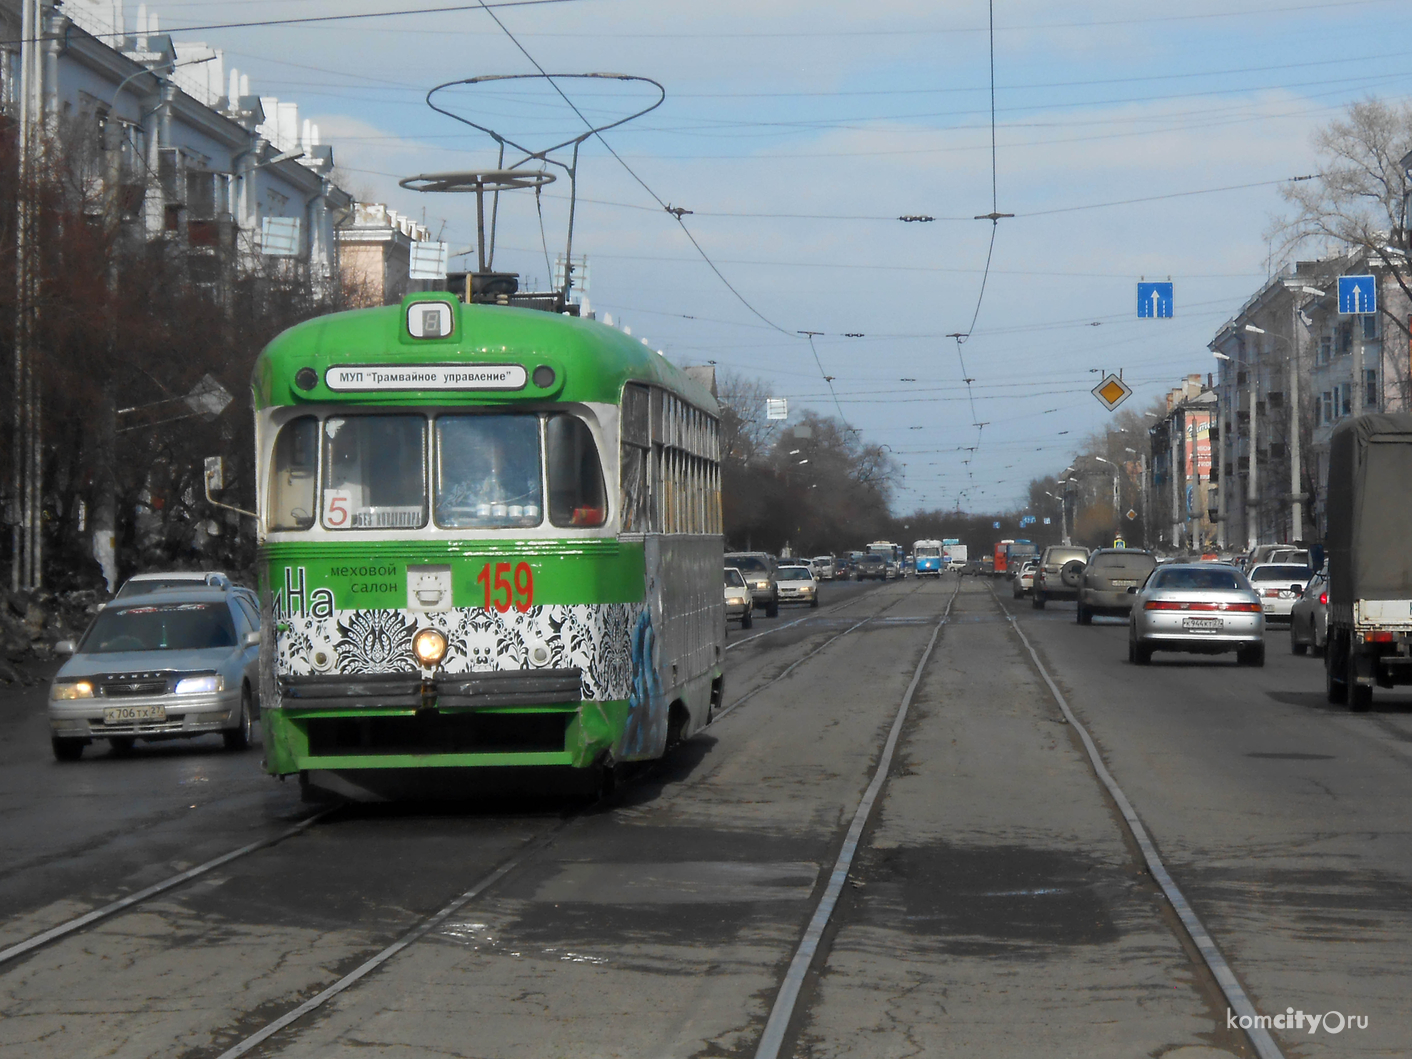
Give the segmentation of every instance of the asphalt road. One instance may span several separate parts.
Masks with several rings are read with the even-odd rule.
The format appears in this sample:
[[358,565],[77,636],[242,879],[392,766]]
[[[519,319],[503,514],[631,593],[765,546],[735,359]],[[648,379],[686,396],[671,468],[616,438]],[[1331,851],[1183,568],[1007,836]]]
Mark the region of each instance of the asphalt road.
[[[979,579],[826,585],[822,608],[789,610],[729,636],[727,713],[706,731],[593,807],[556,791],[517,791],[467,802],[338,808],[297,833],[0,966],[0,1055],[218,1057],[419,928],[412,943],[248,1054],[299,1056],[753,1056],[786,971],[822,895],[909,685],[915,685],[891,767],[789,1021],[781,1056],[1161,1056],[1175,1059],[1254,1054],[1245,1033],[1229,1026],[1225,998],[1155,882],[1009,619],[1016,616],[1259,1012],[1364,1015],[1367,1028],[1273,1030],[1284,1056],[1385,1055],[1405,1052],[1412,861],[1403,820],[1412,788],[1412,697],[1379,692],[1372,713],[1354,716],[1323,703],[1320,661],[1290,656],[1283,632],[1271,632],[1265,669],[1241,669],[1228,660],[1159,655],[1151,669],[1128,665],[1121,623],[1078,627],[1070,603],[1035,612]],[[284,833],[312,809],[258,769],[259,752],[225,753],[218,742],[140,746],[126,757],[92,747],[76,765],[51,760],[40,689],[0,691],[0,912],[0,949],[238,846]]]

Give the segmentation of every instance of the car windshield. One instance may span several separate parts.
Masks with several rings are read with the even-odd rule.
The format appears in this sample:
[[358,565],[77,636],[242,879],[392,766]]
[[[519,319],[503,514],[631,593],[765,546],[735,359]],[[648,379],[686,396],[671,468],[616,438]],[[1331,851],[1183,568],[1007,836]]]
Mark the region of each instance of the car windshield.
[[1232,570],[1176,568],[1158,570],[1151,579],[1149,587],[1164,589],[1222,590],[1240,590],[1245,587],[1239,574]]
[[768,568],[764,561],[756,557],[744,556],[731,557],[731,561],[735,567],[743,572],[760,573],[768,573]]
[[724,572],[724,585],[730,587],[744,587],[744,581],[742,576],[738,569],[732,568],[727,568]]
[[78,653],[91,654],[134,651],[193,650],[236,646],[235,630],[229,608],[224,602],[187,602],[128,607],[123,609],[110,609],[100,612],[79,646]]
[[776,579],[782,581],[811,580],[812,578],[809,570],[804,567],[782,567],[777,570]]
[[1089,564],[1089,569],[1111,575],[1126,576],[1124,575],[1145,576],[1156,567],[1156,559],[1148,554],[1137,553],[1133,554],[1105,554],[1094,557]]
[[1311,572],[1308,567],[1293,565],[1269,565],[1254,569],[1250,575],[1251,581],[1282,581],[1287,582],[1293,580],[1305,581],[1311,577]]

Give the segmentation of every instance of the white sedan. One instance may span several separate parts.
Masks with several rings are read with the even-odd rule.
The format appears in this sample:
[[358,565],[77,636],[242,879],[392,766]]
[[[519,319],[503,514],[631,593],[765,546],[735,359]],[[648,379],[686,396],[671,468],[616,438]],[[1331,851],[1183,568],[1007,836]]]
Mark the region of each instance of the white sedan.
[[1253,566],[1246,575],[1259,596],[1267,621],[1289,622],[1294,604],[1302,595],[1307,584],[1315,575],[1308,566],[1292,564],[1268,563]]

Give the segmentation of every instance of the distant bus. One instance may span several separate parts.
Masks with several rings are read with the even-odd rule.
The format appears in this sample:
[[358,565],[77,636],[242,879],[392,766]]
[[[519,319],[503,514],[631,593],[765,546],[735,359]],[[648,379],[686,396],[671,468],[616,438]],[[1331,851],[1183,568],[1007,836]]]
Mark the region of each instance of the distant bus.
[[912,551],[917,576],[940,576],[943,568],[942,542],[938,540],[918,540],[914,542]]
[[1024,559],[1038,555],[1038,550],[1032,541],[1005,539],[995,545],[993,568],[994,575],[1002,577],[1011,575],[1023,563]]

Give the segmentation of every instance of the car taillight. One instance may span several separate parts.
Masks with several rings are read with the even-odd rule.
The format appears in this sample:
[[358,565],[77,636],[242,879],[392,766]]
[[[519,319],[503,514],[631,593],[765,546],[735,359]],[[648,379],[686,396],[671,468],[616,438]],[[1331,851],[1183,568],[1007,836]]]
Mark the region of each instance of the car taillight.
[[1278,598],[1279,594],[1279,589],[1263,589],[1263,595],[1267,598]]
[[1361,634],[1363,641],[1369,643],[1390,643],[1395,641],[1395,633],[1388,631],[1376,631]]
[[1328,601],[1328,596],[1327,592],[1322,592],[1319,597],[1319,603],[1322,605],[1327,605]]
[[1258,612],[1262,609],[1259,604],[1198,601],[1151,600],[1144,604],[1144,610],[1216,611],[1237,612]]

